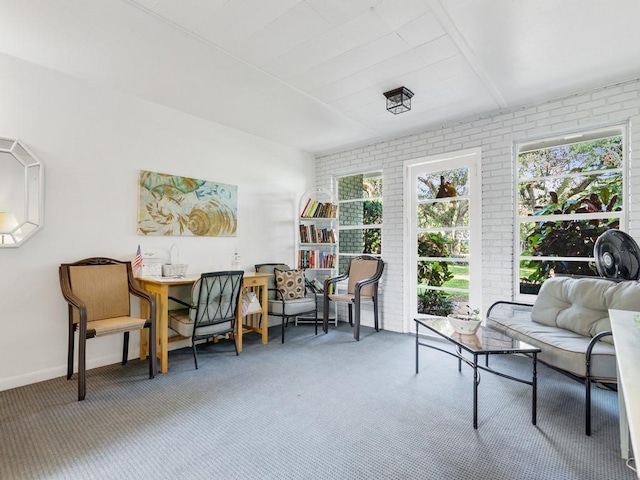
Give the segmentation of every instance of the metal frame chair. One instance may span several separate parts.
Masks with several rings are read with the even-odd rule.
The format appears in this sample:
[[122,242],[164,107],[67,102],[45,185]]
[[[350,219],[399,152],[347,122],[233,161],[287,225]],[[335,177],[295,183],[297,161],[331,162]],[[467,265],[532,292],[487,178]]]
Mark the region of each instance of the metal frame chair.
[[[328,322],[329,300],[339,303],[346,303],[348,306],[349,324],[354,327],[354,339],[359,342],[361,311],[361,304],[363,299],[372,299],[374,311],[374,328],[379,332],[378,291],[378,285],[384,269],[384,263],[382,259],[367,255],[362,255],[354,258],[350,261],[346,272],[333,278],[325,279],[324,285],[323,332],[328,333]],[[335,290],[337,282],[348,279],[348,288],[346,294],[330,294],[331,288]],[[353,312],[355,306],[355,318]]]
[[195,366],[198,370],[196,345],[197,341],[229,334],[233,334],[235,351],[238,356],[237,340],[235,334],[237,312],[240,302],[240,295],[244,271],[226,271],[203,273],[198,281],[193,284],[191,304],[172,296],[168,298],[188,308],[169,311],[169,320],[171,328],[186,337],[190,336]]
[[[67,379],[72,378],[74,367],[75,332],[79,331],[78,368],[78,401],[84,400],[86,395],[86,340],[92,338],[109,334],[124,333],[122,365],[128,362],[129,331],[148,328],[151,340],[148,358],[149,364],[149,378],[154,378],[157,372],[155,320],[156,316],[155,298],[147,292],[139,288],[133,273],[130,262],[101,257],[94,257],[81,260],[74,263],[61,264],[59,268],[59,276],[62,293],[68,304],[68,352]],[[149,318],[144,319],[131,316],[130,300],[131,294],[149,303]]]
[[[268,278],[268,309],[269,315],[282,317],[281,330],[281,343],[284,343],[285,335],[285,329],[288,325],[289,319],[307,313],[314,313],[315,333],[317,336],[318,331],[317,298],[315,294],[313,299],[306,297],[299,299],[285,299],[281,291],[276,288],[275,276]],[[281,263],[264,263],[255,265],[256,272],[269,273],[273,275],[276,268],[280,270],[291,270],[288,265]],[[305,280],[305,292],[307,292],[307,284]]]

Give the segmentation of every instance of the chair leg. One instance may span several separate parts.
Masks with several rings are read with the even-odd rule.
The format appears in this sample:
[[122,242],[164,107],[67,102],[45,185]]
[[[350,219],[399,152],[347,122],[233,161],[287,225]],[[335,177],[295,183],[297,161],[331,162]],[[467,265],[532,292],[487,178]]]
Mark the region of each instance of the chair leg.
[[591,382],[588,376],[585,380],[586,389],[585,410],[585,423],[586,435],[589,436],[591,435]]
[[376,332],[379,332],[378,312],[378,305],[377,296],[373,296],[372,299],[373,299],[374,317],[374,325]]
[[285,322],[289,321],[287,317],[282,317],[281,330],[281,343],[284,343],[285,337]]
[[68,350],[68,360],[67,379],[71,379],[73,372],[74,350],[74,343],[75,345],[74,336],[74,330],[73,326],[69,327]]
[[348,305],[348,318],[350,326],[354,327],[353,326],[353,306],[350,302]]
[[237,346],[237,336],[235,335],[233,335],[234,349],[235,347],[236,356],[239,356],[239,352]]
[[86,334],[83,335],[81,330],[79,337],[79,344],[78,367],[78,400],[81,401],[85,399],[86,393]]
[[[360,312],[361,308],[360,302],[356,299],[355,310],[354,332],[354,337],[356,341],[359,341],[360,327]],[[350,304],[349,303],[350,312],[351,314],[351,309],[352,305]]]
[[122,365],[124,365],[127,363],[128,359],[129,338],[129,331],[125,332],[124,331],[123,351]]
[[328,334],[328,319],[329,299],[325,292],[325,295],[323,295],[323,331]]
[[192,341],[192,349],[194,358],[195,368],[197,371],[198,367],[197,356],[196,349],[196,345],[195,341]]

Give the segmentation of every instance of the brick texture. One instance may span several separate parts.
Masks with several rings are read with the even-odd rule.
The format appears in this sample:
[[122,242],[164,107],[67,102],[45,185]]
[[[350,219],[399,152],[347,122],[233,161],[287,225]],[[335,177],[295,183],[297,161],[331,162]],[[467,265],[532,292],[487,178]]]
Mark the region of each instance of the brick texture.
[[[482,149],[482,265],[483,311],[495,301],[512,299],[514,295],[513,283],[514,243],[514,162],[512,148],[515,142],[543,136],[554,136],[565,132],[623,123],[629,123],[629,233],[636,238],[640,237],[639,197],[636,193],[640,187],[640,142],[635,135],[635,129],[640,123],[640,79],[631,81],[532,105],[498,112],[477,118],[468,119],[422,132],[348,150],[317,157],[317,186],[331,189],[333,177],[374,170],[382,170],[384,181],[383,203],[384,209],[382,254],[386,264],[381,289],[381,324],[384,329],[402,332],[411,327],[409,320],[404,318],[403,304],[409,294],[404,276],[404,161],[477,147]],[[373,320],[370,309],[363,316],[363,324],[372,326]]]

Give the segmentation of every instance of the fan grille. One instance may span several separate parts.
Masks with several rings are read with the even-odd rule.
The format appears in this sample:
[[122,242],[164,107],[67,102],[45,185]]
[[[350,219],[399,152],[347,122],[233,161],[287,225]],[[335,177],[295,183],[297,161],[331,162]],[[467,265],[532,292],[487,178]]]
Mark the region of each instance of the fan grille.
[[611,229],[599,236],[594,247],[594,254],[596,266],[599,275],[606,278],[629,280],[637,280],[640,276],[640,249],[634,239],[626,233],[616,229]]

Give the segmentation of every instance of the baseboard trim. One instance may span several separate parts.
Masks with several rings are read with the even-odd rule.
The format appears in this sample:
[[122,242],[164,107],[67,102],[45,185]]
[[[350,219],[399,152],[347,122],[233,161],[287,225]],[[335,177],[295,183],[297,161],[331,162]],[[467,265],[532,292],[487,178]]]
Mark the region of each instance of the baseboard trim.
[[[0,379],[0,391],[7,390],[64,376],[66,376],[67,369],[66,364],[53,367],[8,378]],[[95,359],[87,360],[87,370],[121,362],[121,353],[118,353]],[[74,372],[77,372],[77,361],[74,367]],[[139,357],[129,355],[131,359]]]

